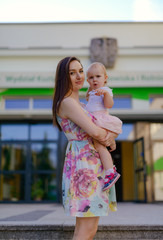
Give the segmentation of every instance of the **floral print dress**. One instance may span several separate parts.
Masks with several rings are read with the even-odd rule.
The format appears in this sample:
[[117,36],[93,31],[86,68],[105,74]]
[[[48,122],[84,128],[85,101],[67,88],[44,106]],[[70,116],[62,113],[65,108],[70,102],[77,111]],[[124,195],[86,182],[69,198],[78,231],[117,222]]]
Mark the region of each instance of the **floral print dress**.
[[[62,192],[63,204],[65,211],[66,215],[70,216],[83,217],[103,216],[107,216],[110,208],[113,212],[117,210],[115,190],[115,185],[110,190],[103,192],[102,189],[104,182],[104,171],[98,153],[94,147],[92,139],[88,134],[77,125],[68,119],[61,118],[57,116],[58,121],[68,140],[68,142],[63,170],[62,183]],[[88,112],[86,113],[92,118],[93,118]]]

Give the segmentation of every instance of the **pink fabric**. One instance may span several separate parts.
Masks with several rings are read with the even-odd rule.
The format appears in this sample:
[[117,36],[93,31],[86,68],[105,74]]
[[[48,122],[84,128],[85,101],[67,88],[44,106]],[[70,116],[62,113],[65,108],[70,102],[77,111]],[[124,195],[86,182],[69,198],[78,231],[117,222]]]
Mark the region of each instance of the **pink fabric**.
[[94,121],[97,126],[101,127],[118,134],[122,133],[122,121],[118,118],[109,114],[107,110],[103,110],[105,111],[97,111],[90,113],[95,117]]

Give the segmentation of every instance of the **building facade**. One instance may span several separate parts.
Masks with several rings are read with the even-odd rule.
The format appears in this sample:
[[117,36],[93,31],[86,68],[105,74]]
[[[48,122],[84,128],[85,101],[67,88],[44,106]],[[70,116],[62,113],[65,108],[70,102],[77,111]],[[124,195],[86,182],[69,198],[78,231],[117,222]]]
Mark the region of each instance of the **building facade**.
[[[123,133],[117,137],[117,150],[112,154],[115,164],[122,176],[116,184],[117,195],[118,201],[135,201],[150,202],[163,201],[163,44],[163,23],[91,23],[86,23],[6,24],[0,24],[0,202],[33,202],[37,201],[50,202],[61,202],[61,178],[66,142],[64,135],[52,126],[52,99],[56,66],[59,60],[67,56],[77,56],[81,61],[85,70],[90,63],[90,43],[93,38],[113,38],[117,40],[118,51],[114,66],[107,69],[108,75],[108,86],[113,89],[114,99],[114,106],[109,112],[123,120]],[[85,101],[85,94],[88,86],[86,80],[84,86],[80,93],[81,101]]]

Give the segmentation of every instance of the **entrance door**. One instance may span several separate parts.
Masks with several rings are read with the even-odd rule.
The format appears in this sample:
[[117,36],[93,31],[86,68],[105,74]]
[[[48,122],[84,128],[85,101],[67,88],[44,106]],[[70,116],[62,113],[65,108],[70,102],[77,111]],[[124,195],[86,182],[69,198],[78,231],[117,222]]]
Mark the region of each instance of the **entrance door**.
[[135,178],[135,201],[140,202],[145,202],[147,201],[146,190],[146,166],[144,154],[144,138],[141,138],[134,141],[134,160]]

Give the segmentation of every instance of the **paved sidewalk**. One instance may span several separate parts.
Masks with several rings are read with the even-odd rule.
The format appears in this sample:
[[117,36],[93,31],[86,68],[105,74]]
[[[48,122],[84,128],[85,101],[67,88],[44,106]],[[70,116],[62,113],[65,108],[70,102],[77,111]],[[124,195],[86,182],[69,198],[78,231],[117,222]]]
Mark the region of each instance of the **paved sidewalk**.
[[[0,204],[0,226],[4,226],[11,225],[9,226],[20,225],[60,225],[58,224],[65,225],[75,225],[75,217],[69,217],[65,216],[63,208],[60,204]],[[100,218],[100,225],[134,225],[142,226],[140,225],[155,226],[163,226],[163,203],[150,204],[126,203],[118,203],[118,212],[110,212],[109,216]]]

